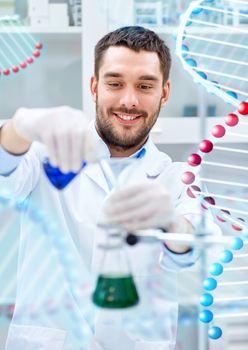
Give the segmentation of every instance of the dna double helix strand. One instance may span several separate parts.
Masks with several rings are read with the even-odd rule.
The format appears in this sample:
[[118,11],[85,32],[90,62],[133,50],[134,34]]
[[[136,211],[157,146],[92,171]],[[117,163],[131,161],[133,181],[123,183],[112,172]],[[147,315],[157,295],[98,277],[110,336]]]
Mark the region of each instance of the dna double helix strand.
[[28,31],[23,25],[18,16],[5,16],[0,18],[0,76],[8,76],[12,73],[17,73],[26,68],[33,63],[35,59],[41,55],[42,43],[35,40],[35,39]]
[[[10,192],[1,190],[0,195],[0,220],[4,223],[4,218],[11,212],[21,213],[29,207],[28,225],[32,225],[35,238],[35,243],[30,251],[23,250],[20,254],[26,254],[25,261],[20,258],[19,269],[19,274],[16,299],[16,305],[9,306],[7,310],[7,316],[12,320],[13,324],[21,325],[30,324],[39,326],[43,324],[52,327],[56,324],[60,324],[61,319],[64,325],[70,325],[69,337],[68,338],[74,349],[81,350],[85,349],[92,335],[93,313],[90,301],[92,290],[92,283],[86,271],[82,271],[82,267],[75,257],[68,239],[55,222],[46,212],[39,207],[32,204],[31,208],[27,200],[13,197]],[[0,274],[4,279],[1,283],[1,300],[8,295],[11,281],[8,283],[9,278],[4,278],[6,272],[8,272],[8,263],[11,258],[12,253],[16,253],[15,245],[24,244],[21,240],[12,247],[8,247],[9,251],[0,268]],[[4,237],[11,234],[10,229],[2,227],[0,240],[1,245],[8,244]],[[49,251],[49,255],[45,253]]]
[[[227,244],[218,261],[212,264],[209,270],[210,276],[204,280],[203,287],[205,291],[201,298],[201,305],[206,308],[200,312],[199,319],[206,324],[212,324],[208,333],[210,339],[220,339],[224,334],[221,326],[214,325],[216,321],[240,319],[248,316],[247,312],[226,311],[228,307],[241,307],[245,310],[248,297],[248,290],[244,289],[248,282],[244,272],[248,269],[247,264],[248,213],[247,209],[248,197],[247,167],[248,109],[248,45],[248,2],[241,0],[203,0],[192,2],[188,9],[183,16],[177,39],[177,53],[184,68],[196,82],[204,86],[209,93],[217,96],[230,105],[230,112],[225,116],[223,123],[215,125],[211,131],[211,136],[199,142],[199,149],[188,157],[189,170],[183,174],[182,181],[188,185],[188,195],[199,200],[203,209],[211,213],[222,230],[225,237],[233,238]],[[239,143],[232,143],[234,137]],[[214,308],[222,311],[216,314]],[[244,288],[242,293],[238,287]],[[229,267],[230,262],[233,266]]]

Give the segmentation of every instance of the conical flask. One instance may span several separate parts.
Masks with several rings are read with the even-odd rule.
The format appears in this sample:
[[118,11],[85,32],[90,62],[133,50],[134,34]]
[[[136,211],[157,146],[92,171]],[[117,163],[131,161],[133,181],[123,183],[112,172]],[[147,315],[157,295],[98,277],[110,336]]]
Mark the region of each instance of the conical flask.
[[139,302],[139,298],[133,277],[131,273],[124,244],[123,235],[119,227],[114,227],[106,227],[107,233],[107,238],[106,243],[101,245],[100,247],[103,251],[103,255],[100,273],[98,277],[96,287],[92,299],[94,304],[102,308],[113,309],[120,309],[134,306]]

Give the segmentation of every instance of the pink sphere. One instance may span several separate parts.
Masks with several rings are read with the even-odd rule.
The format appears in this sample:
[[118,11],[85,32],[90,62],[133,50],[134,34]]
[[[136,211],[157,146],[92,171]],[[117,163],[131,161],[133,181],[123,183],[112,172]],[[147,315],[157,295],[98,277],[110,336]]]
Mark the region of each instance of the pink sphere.
[[42,44],[39,42],[38,42],[35,44],[35,48],[40,49],[38,50],[42,49]]
[[33,62],[33,58],[32,57],[28,57],[26,61],[28,62],[26,63],[32,64]]
[[226,220],[221,217],[222,216],[217,215],[216,218],[217,220],[221,222],[225,222]]
[[183,173],[182,178],[182,182],[186,184],[192,184],[194,182],[195,178],[195,177],[194,173],[187,171]]
[[27,63],[25,62],[21,62],[20,65],[20,67],[24,69],[25,68],[27,67]]
[[[221,212],[226,215],[230,215],[230,212],[228,210],[222,209],[221,208]],[[217,219],[222,222],[226,222],[226,218],[225,220],[222,216],[217,216]]]
[[224,127],[221,125],[215,125],[212,130],[211,132],[214,137],[219,138],[220,138],[224,136],[226,131]]
[[233,224],[231,225],[234,230],[237,231],[242,231],[242,228],[236,225]]
[[225,122],[228,126],[232,127],[237,125],[239,121],[239,119],[237,115],[233,113],[228,114],[225,118]]
[[238,108],[238,112],[242,115],[248,115],[248,102],[243,102],[239,104]]
[[5,74],[6,76],[10,74],[10,69],[4,69],[3,72],[4,76]]
[[212,151],[213,147],[213,143],[209,140],[203,140],[199,145],[199,149],[204,153],[208,153]]
[[195,153],[191,154],[188,158],[188,164],[192,166],[197,166],[201,164],[201,160],[202,160],[200,156],[201,155],[199,155]]
[[40,56],[40,51],[36,50],[38,51],[34,51],[33,54],[33,56],[37,58],[38,57]]
[[213,197],[205,197],[202,199],[204,199],[203,203],[201,205],[204,209],[208,209],[208,208],[205,204],[204,206],[204,202],[206,202],[211,205],[215,205],[215,201]]
[[192,198],[196,198],[196,194],[195,196],[194,191],[199,192],[202,190],[197,186],[195,185],[190,186],[192,187],[188,187],[187,191],[186,191],[188,196]]
[[[243,228],[234,224],[231,225],[234,230],[238,231],[242,231],[243,229]],[[242,218],[239,218],[237,219],[243,222],[244,222],[246,221]]]
[[18,66],[14,66],[12,69],[13,72],[15,73],[19,72],[19,67]]

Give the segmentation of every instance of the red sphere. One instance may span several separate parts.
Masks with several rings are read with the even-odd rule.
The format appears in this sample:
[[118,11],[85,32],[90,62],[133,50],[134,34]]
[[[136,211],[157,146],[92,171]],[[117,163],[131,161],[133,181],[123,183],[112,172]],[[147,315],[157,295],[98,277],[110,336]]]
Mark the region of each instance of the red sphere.
[[224,136],[226,131],[224,127],[221,125],[215,125],[212,130],[211,132],[214,137],[219,138],[220,138]]
[[238,112],[242,115],[248,115],[248,102],[243,102],[239,104],[238,108]]
[[188,158],[188,164],[192,166],[197,166],[201,164],[201,160],[202,160],[200,156],[201,155],[199,155],[195,153],[191,154]]
[[242,228],[236,225],[233,224],[231,225],[234,230],[237,231],[242,231]]
[[31,57],[27,58],[26,62],[27,60],[27,63],[32,64],[33,63],[33,59],[34,58]]
[[186,191],[188,196],[192,198],[196,198],[196,195],[194,194],[195,190],[196,192],[200,192],[201,190],[198,186],[194,185],[190,186],[192,187],[188,187],[187,191]]
[[215,205],[215,201],[213,197],[204,197],[203,199],[203,203],[201,205],[204,209],[208,209],[208,207],[204,205],[204,202],[206,202],[211,205]]
[[20,67],[24,69],[25,68],[27,67],[27,63],[25,62],[21,62],[20,65]]
[[9,75],[10,73],[10,69],[4,69],[3,72],[4,75]]
[[209,140],[203,140],[199,145],[199,149],[204,153],[208,153],[212,151],[213,147],[213,143]]
[[19,72],[19,67],[18,66],[14,66],[12,69],[13,72],[15,73]]
[[42,44],[39,42],[38,42],[35,44],[35,48],[40,49],[38,50],[42,49]]
[[221,222],[225,222],[226,220],[222,218],[222,217],[217,215],[216,218],[217,220]]
[[[221,212],[226,215],[230,215],[230,212],[228,210],[222,209],[221,208]],[[216,216],[218,220],[222,222],[226,222],[226,218],[225,220],[222,216]]]
[[194,173],[187,171],[183,173],[182,178],[182,182],[186,184],[192,184],[194,182],[195,178],[195,177]]
[[34,51],[33,54],[33,56],[37,58],[38,57],[40,56],[40,51],[36,50],[38,51]]
[[237,125],[239,121],[239,119],[237,115],[233,113],[228,114],[225,118],[225,122],[228,126],[232,127]]
[[[231,225],[234,230],[238,231],[242,231],[243,229],[243,228],[234,224]],[[239,218],[237,219],[243,222],[244,222],[246,221],[242,218]]]

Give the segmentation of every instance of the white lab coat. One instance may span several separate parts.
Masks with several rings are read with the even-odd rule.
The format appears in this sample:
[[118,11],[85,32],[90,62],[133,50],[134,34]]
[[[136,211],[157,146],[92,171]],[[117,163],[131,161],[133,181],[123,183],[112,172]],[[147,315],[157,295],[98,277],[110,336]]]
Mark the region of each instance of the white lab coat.
[[[77,264],[85,277],[84,283],[90,283],[90,276],[97,274],[99,266],[100,254],[97,247],[102,237],[101,232],[96,228],[104,201],[110,191],[98,164],[87,167],[62,191],[58,191],[52,187],[42,169],[41,162],[45,155],[44,147],[35,142],[29,152],[24,156],[16,170],[10,176],[0,176],[0,188],[7,188],[18,197],[28,198],[30,203],[38,204],[53,221],[59,224],[61,231],[69,243]],[[174,288],[169,294],[168,301],[164,303],[164,316],[160,305],[156,308],[164,325],[163,338],[149,339],[149,335],[143,339],[135,335],[130,339],[118,325],[120,316],[113,315],[118,321],[106,326],[102,319],[103,312],[97,313],[95,335],[89,346],[90,350],[173,350],[175,343],[177,308]],[[9,332],[6,350],[80,350],[70,344],[70,322],[64,321],[62,317],[53,320],[52,313],[42,319],[28,316],[20,317],[16,311]],[[177,211],[181,214],[188,214],[196,212],[195,203],[186,196],[184,187],[181,181],[181,175],[185,166],[183,163],[172,163],[171,159],[164,153],[160,152],[149,138],[146,147],[146,154],[128,181],[141,181],[150,178],[163,183],[170,192]],[[29,206],[21,219],[21,238],[19,258],[19,270],[16,309],[19,302],[21,311],[25,314],[25,302],[35,303],[35,296],[30,292],[32,288],[37,290],[36,295],[40,296],[38,286],[27,287],[28,283],[35,279],[36,273],[41,267],[43,258],[38,258],[39,253],[35,254],[39,260],[36,264],[31,258],[33,250],[39,251],[36,246],[39,239],[39,233],[35,231],[28,218],[31,210]],[[140,295],[145,292],[143,288],[149,274],[143,271],[150,266],[146,260],[153,261],[154,265],[158,266],[158,255],[151,255],[150,247],[141,244],[129,249],[129,257]],[[174,286],[172,278],[176,277],[176,273],[172,271],[163,271],[158,267],[158,274],[156,283],[161,283],[161,276],[169,276],[170,282],[166,286]],[[143,312],[145,308],[149,309],[149,304],[139,313],[134,313],[137,318],[137,325],[141,324],[146,316]],[[169,256],[165,254],[161,257],[164,268],[172,266]],[[49,247],[40,245],[41,257],[50,256]],[[42,274],[39,279],[40,291],[47,283],[47,275]],[[52,265],[47,265],[49,275],[53,270]],[[52,292],[60,289],[59,277],[57,287]],[[29,258],[28,269],[23,267]],[[28,290],[29,298],[22,296]],[[74,307],[77,303],[73,299]],[[86,350],[83,346],[79,349]],[[159,250],[163,249],[160,244]]]

